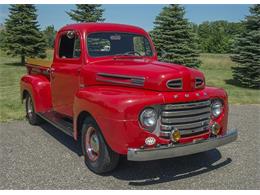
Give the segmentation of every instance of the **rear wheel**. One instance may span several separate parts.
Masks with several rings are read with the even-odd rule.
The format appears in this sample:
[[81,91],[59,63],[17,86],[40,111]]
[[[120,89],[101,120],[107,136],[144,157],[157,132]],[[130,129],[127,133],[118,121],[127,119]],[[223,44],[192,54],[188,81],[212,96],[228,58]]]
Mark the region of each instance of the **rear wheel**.
[[99,174],[111,171],[116,168],[117,165],[119,161],[119,154],[118,154],[111,150],[111,149],[106,143],[100,130],[98,126],[94,120],[90,118],[87,118],[84,122],[82,129],[82,135],[81,139],[82,149],[87,167],[92,171]]
[[35,112],[34,106],[32,98],[28,93],[25,100],[25,101],[26,117],[31,125],[36,125],[40,124],[42,120],[41,119]]

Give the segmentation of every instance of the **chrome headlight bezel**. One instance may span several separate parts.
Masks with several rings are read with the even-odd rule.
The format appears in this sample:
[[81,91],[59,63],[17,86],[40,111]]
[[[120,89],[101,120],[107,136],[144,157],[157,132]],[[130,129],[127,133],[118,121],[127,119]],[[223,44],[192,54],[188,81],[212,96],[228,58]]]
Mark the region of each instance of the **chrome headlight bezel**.
[[157,124],[158,117],[158,113],[157,113],[156,109],[152,108],[153,107],[150,107],[143,109],[140,114],[139,117],[139,121],[142,127],[147,130],[152,131],[154,130]]
[[214,99],[213,101],[212,99],[211,108],[211,114],[214,118],[218,118],[223,112],[224,105],[222,100],[220,99]]

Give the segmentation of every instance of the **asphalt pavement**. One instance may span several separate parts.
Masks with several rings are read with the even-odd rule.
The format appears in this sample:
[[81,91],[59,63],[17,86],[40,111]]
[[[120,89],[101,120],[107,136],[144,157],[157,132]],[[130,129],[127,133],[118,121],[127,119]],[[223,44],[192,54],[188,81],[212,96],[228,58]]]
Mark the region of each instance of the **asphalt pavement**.
[[131,162],[122,157],[118,168],[111,173],[102,176],[92,173],[84,164],[79,145],[71,138],[49,124],[44,124],[40,126],[31,126],[25,121],[17,121],[0,124],[0,189],[260,189],[260,105],[235,105],[230,107],[229,124],[229,128],[233,127],[239,129],[239,137],[237,141],[225,146],[206,152],[183,157],[146,162]]

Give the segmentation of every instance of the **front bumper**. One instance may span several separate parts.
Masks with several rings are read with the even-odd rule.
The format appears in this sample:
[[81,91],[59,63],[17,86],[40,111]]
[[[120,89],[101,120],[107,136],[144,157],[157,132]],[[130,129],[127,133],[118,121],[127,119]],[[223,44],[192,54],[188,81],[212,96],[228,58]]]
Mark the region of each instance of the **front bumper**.
[[127,159],[131,161],[145,161],[161,159],[169,158],[188,155],[210,150],[229,143],[234,141],[238,138],[238,133],[236,129],[232,129],[227,131],[225,135],[219,136],[214,138],[210,138],[206,140],[198,140],[191,143],[167,146],[162,146],[154,148],[147,149],[143,149],[129,148],[128,151],[127,155]]

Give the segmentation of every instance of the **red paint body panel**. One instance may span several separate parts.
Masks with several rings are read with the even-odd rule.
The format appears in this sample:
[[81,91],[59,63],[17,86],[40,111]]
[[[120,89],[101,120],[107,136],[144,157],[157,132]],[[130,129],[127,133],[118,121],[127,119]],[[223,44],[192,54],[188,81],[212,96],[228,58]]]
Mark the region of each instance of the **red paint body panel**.
[[[52,110],[73,118],[74,130],[74,138],[78,139],[78,131],[77,122],[79,115],[83,112],[88,112],[97,122],[103,134],[106,141],[111,148],[118,153],[122,154],[126,154],[128,148],[139,148],[143,146],[145,138],[151,136],[155,138],[158,144],[168,144],[171,140],[162,138],[142,128],[139,122],[139,117],[140,113],[144,108],[152,106],[160,106],[164,104],[183,103],[199,101],[218,98],[224,102],[224,112],[216,119],[212,119],[211,123],[215,121],[221,125],[221,135],[227,130],[228,114],[228,102],[226,92],[222,89],[210,87],[205,87],[204,83],[199,89],[195,87],[195,79],[198,78],[205,80],[203,73],[195,69],[188,68],[181,65],[165,63],[157,61],[157,56],[150,37],[143,29],[136,27],[127,25],[86,23],[87,24],[78,24],[68,25],[62,28],[57,34],[55,45],[54,57],[52,66],[49,70],[41,66],[37,67],[27,65],[29,74],[21,78],[21,91],[27,91],[33,96],[35,107],[37,112],[46,112]],[[140,34],[146,37],[151,44],[154,55],[150,57],[145,57],[141,59],[131,58],[126,58],[114,59],[113,56],[107,57],[98,57],[94,58],[89,56],[86,47],[86,37],[92,32],[126,32]],[[81,54],[80,58],[74,59],[64,59],[58,57],[59,40],[60,36],[70,30],[73,30],[77,32],[80,38],[81,46]],[[184,87],[180,90],[174,90],[167,88],[166,82],[173,79],[182,79]],[[181,138],[179,142],[184,143],[191,142],[195,139],[207,139],[209,136],[209,132],[196,136]],[[132,83],[131,76],[145,82],[136,86]],[[118,75],[122,75],[119,77],[103,77],[99,74]],[[47,72],[51,72],[49,76]],[[177,94],[178,98],[174,98]]]
[[91,63],[83,67],[82,74],[84,81],[85,85],[106,85],[107,83],[96,81],[96,73],[100,73],[105,72],[105,73],[114,74],[135,76],[144,77],[145,79],[145,83],[144,88],[146,89],[158,91],[173,91],[165,86],[168,80],[182,78],[183,82],[183,91],[194,91],[195,78],[199,77],[204,79],[204,75],[197,70],[193,69],[180,65],[171,64],[159,62],[151,59],[135,59],[115,60],[111,59],[109,60],[103,60]]
[[21,78],[20,86],[21,84],[21,91],[22,95],[26,90],[33,98],[33,100],[36,112],[44,112],[48,111],[52,108],[51,93],[50,86],[50,82],[45,76],[39,75],[26,75]]
[[[80,90],[76,95],[74,107],[75,119],[83,111],[89,112],[96,120],[102,130],[103,134],[111,148],[115,151],[122,154],[126,154],[128,148],[139,148],[144,145],[144,138],[151,136],[156,137],[157,143],[162,144],[170,143],[169,140],[163,139],[143,129],[140,125],[138,120],[140,112],[146,107],[153,105],[158,105],[170,103],[197,101],[208,99],[220,98],[227,102],[227,98],[226,94],[222,89],[212,88],[206,88],[198,92],[203,94],[198,98],[195,94],[196,92],[189,93],[190,97],[188,98],[184,97],[184,92],[159,92],[114,86],[97,86]],[[228,108],[226,103],[224,113],[215,121],[219,122],[222,127],[222,133],[227,129],[227,118]],[[185,143],[190,142],[194,139],[205,138],[209,138],[209,133],[201,135],[181,139],[179,143]],[[179,99],[173,100],[175,94],[179,94]],[[74,137],[77,137],[76,130]],[[205,92],[207,95],[203,95]]]

